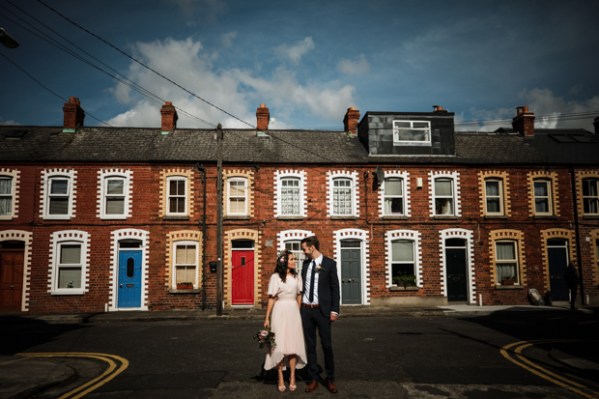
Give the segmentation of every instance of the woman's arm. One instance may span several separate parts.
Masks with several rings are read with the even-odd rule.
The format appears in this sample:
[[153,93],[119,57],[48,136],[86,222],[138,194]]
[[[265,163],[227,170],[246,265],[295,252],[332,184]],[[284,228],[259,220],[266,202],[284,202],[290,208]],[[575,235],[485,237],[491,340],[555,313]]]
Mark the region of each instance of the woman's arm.
[[269,329],[270,325],[270,317],[274,303],[276,299],[275,297],[269,297],[267,306],[266,315],[264,323],[264,327]]

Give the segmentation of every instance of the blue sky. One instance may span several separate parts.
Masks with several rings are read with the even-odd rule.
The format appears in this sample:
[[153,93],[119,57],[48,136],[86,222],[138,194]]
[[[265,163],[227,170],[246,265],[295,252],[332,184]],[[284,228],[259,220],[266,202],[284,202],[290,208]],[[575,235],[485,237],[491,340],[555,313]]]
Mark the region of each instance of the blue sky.
[[[248,127],[242,121],[255,125],[255,109],[263,102],[271,109],[271,128],[326,129],[341,130],[344,113],[350,105],[362,111],[431,111],[436,104],[456,113],[456,122],[460,130],[493,130],[500,125],[508,126],[517,106],[526,104],[537,116],[537,127],[581,127],[591,130],[593,117],[599,115],[599,23],[599,2],[582,0],[567,1],[406,1],[384,0],[357,1],[177,0],[42,0],[65,16],[184,87],[187,92],[151,72],[45,7],[39,0],[0,0],[0,25],[21,43],[19,49],[0,48],[0,124],[39,125],[62,125],[62,102],[70,96],[79,97],[87,115],[86,126],[101,125],[92,116],[113,126],[159,127],[161,100],[170,100],[180,109],[178,126],[204,128],[222,123],[225,128]],[[98,60],[161,99],[146,97],[42,39],[62,40],[46,29],[50,28],[98,59],[90,62],[98,67]],[[190,92],[227,111],[234,118],[192,96]],[[56,93],[58,97],[38,85],[32,77]],[[595,112],[584,119],[570,116]],[[65,47],[81,52],[68,42]]]

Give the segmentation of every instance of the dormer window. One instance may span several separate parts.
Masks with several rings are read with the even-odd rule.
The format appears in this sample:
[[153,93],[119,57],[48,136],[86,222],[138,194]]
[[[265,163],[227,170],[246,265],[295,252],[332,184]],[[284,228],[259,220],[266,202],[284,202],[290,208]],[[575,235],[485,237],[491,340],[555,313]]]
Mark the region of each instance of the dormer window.
[[393,122],[393,144],[397,146],[431,146],[431,128],[430,121],[395,120]]

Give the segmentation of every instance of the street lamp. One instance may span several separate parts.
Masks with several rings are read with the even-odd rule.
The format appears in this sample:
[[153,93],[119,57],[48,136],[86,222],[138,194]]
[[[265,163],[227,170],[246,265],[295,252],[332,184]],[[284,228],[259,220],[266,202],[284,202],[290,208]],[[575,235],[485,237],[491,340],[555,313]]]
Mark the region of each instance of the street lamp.
[[8,34],[4,28],[0,28],[0,41],[5,47],[13,49],[18,47],[20,45],[19,44],[13,37]]

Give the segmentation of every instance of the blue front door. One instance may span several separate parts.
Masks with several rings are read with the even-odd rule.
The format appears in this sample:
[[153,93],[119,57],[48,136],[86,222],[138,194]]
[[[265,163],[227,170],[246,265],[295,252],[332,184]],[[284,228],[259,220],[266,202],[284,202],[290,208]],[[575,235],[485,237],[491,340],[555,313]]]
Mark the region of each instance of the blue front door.
[[142,250],[121,250],[119,253],[119,267],[118,290],[118,308],[137,308],[141,307],[141,273],[142,269],[141,265],[142,257]]

